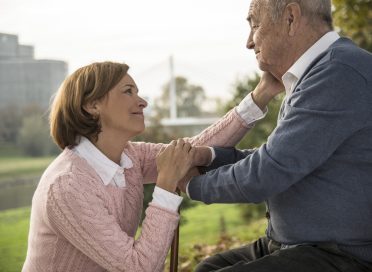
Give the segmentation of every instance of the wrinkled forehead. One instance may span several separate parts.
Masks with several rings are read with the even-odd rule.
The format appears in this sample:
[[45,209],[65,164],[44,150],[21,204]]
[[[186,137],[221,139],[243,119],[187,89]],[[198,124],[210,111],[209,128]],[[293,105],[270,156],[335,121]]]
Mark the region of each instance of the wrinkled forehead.
[[267,4],[267,0],[252,0],[250,6],[247,19],[249,23],[250,21],[251,23],[252,19],[256,19],[260,17],[260,13],[264,10],[264,8]]

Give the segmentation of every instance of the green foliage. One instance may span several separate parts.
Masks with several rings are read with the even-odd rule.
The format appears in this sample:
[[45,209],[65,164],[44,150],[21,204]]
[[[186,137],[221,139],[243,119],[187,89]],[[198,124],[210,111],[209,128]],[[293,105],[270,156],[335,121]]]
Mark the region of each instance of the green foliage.
[[18,136],[19,129],[21,126],[22,122],[22,118],[20,110],[16,107],[16,106],[13,105],[0,109],[0,142],[5,142],[9,144],[16,144]]
[[49,136],[48,129],[48,122],[42,118],[39,114],[35,114],[28,116],[23,119],[22,126],[19,133],[19,143],[23,150],[26,155],[35,156],[41,156],[49,154],[54,145],[53,145]]
[[349,37],[357,44],[361,47],[371,52],[372,52],[372,0],[333,0],[334,10],[333,15],[334,23],[336,27],[340,28],[341,34]]
[[0,271],[15,272],[21,271],[25,259],[27,248],[27,239],[29,226],[30,208],[18,208],[20,209],[9,210],[0,212]]
[[20,109],[15,106],[11,106],[1,109],[0,110],[0,151],[4,150],[10,155],[22,153],[24,155],[37,156],[41,156],[53,154],[57,154],[59,151],[49,135],[49,130],[48,121],[43,110],[38,106],[29,105],[29,107]]

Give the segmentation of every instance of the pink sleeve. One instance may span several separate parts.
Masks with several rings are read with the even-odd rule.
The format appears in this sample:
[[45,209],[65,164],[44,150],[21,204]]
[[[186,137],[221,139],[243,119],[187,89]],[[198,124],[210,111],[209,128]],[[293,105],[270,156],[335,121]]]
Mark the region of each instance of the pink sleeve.
[[236,107],[227,113],[220,119],[215,123],[210,126],[197,135],[191,138],[184,138],[188,141],[195,145],[219,146],[220,147],[232,147],[236,145],[254,125],[254,123],[248,126],[244,120],[240,117],[236,111]]
[[140,237],[136,240],[122,231],[115,218],[106,208],[106,202],[100,190],[83,182],[77,182],[76,179],[82,179],[86,177],[71,174],[60,178],[50,187],[48,194],[47,209],[48,219],[57,232],[83,253],[107,271],[162,271],[163,266],[174,232],[179,220],[179,215],[151,204],[146,211],[146,217],[143,223]]
[[[254,124],[247,125],[245,121],[240,117],[234,108],[213,124],[194,137],[189,138],[185,138],[185,140],[190,142],[194,145],[200,145],[226,147],[231,147],[236,145],[254,125]],[[157,177],[157,173],[155,157],[164,144],[140,143],[133,143],[137,154],[140,157],[144,179],[144,183],[156,182]]]

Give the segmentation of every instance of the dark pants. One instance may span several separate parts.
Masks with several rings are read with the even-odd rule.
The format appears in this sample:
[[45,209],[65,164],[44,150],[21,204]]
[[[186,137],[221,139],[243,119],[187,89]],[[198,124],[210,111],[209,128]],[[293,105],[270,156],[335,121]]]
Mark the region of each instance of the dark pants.
[[259,239],[252,244],[218,254],[208,258],[198,265],[195,272],[217,271],[221,272],[230,271],[239,272],[237,271],[252,272],[344,272],[357,272],[372,271],[372,264],[362,262],[339,250],[335,244],[303,245],[286,249],[282,249],[280,244],[265,237]]

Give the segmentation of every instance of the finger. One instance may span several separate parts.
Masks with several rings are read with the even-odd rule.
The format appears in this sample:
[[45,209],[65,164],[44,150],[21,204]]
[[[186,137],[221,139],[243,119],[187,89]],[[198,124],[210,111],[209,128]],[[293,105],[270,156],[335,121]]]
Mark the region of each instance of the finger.
[[184,140],[182,139],[178,139],[177,142],[176,149],[182,149],[184,144]]
[[183,150],[188,153],[191,149],[192,147],[190,143],[186,142],[183,146]]
[[172,140],[170,143],[170,145],[176,146],[177,144],[177,140]]
[[191,162],[192,162],[196,152],[196,148],[192,147],[191,148],[188,153],[188,157]]
[[163,152],[166,148],[168,146],[164,145],[160,148],[160,149],[158,153],[159,154]]

